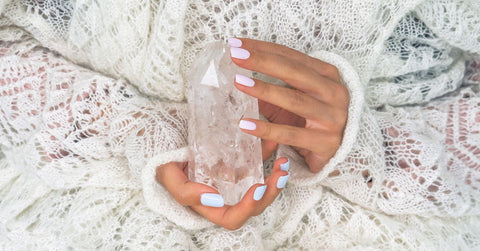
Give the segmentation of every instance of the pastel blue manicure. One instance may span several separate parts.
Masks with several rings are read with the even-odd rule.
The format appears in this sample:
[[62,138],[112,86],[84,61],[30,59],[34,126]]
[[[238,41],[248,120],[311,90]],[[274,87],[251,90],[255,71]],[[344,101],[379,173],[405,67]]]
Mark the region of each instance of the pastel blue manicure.
[[279,179],[277,181],[277,188],[280,189],[284,188],[290,176],[290,174],[287,175],[279,177]]
[[288,162],[281,164],[280,165],[280,170],[287,171],[288,171],[290,167],[290,163],[288,158],[287,161]]
[[201,204],[205,206],[216,207],[223,207],[224,205],[224,201],[223,197],[219,194],[211,193],[205,193],[201,195]]
[[268,185],[262,185],[264,186],[257,187],[254,192],[253,198],[256,202],[257,201],[261,200],[266,190],[267,186]]

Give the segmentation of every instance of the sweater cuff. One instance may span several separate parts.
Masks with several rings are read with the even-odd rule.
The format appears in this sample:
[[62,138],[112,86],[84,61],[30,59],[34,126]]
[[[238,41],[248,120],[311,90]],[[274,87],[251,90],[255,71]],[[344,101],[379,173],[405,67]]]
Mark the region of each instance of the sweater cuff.
[[278,150],[278,156],[284,156],[289,158],[291,169],[290,167],[291,176],[290,183],[300,186],[308,186],[319,183],[335,171],[336,166],[344,161],[348,154],[351,150],[356,140],[359,129],[361,115],[364,104],[364,93],[359,76],[355,70],[347,60],[336,54],[324,51],[315,51],[309,55],[335,66],[336,66],[340,74],[342,83],[348,88],[350,97],[348,112],[348,116],[343,138],[340,146],[336,153],[329,161],[319,173],[315,174],[310,171],[303,157],[298,154],[292,147],[281,145]]
[[148,207],[152,210],[162,215],[172,222],[186,229],[193,230],[209,227],[215,225],[196,213],[188,207],[183,206],[179,204],[163,186],[156,181],[156,170],[158,166],[171,162],[184,162],[188,160],[188,147],[184,147],[179,149],[160,154],[150,159],[142,172],[142,185],[144,198]]

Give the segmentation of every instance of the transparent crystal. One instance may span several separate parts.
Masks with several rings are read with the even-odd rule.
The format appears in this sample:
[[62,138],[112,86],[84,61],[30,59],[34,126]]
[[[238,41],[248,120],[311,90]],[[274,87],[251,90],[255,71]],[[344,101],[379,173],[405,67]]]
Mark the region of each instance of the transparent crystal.
[[239,120],[243,117],[258,118],[258,104],[256,99],[237,90],[234,85],[234,78],[237,73],[251,77],[251,72],[237,66],[231,61],[228,47],[219,41],[207,45],[197,56],[191,67],[188,79],[189,83],[188,98],[190,115],[189,126],[190,159],[188,172],[190,180],[206,184],[215,187],[222,195],[226,204],[233,205],[240,201],[247,190],[255,183],[263,183],[263,168],[261,152],[261,141],[256,137],[243,133],[238,127]]

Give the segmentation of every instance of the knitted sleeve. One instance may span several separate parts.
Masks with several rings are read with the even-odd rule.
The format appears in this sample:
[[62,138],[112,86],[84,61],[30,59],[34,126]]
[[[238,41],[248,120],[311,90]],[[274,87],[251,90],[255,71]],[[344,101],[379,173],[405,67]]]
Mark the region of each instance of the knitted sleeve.
[[[479,78],[479,57],[449,44],[453,38],[467,50],[471,33],[465,33],[465,42],[452,34],[437,35],[413,13],[401,20],[391,37],[385,43],[385,48],[368,84],[363,88],[353,68],[338,56],[317,52],[312,55],[337,66],[351,95],[348,119],[342,144],[335,155],[319,174],[309,173],[304,162],[292,149],[282,146],[279,154],[289,156],[292,161],[292,183],[299,186],[318,184],[326,186],[351,201],[370,209],[391,214],[414,214],[424,216],[453,216],[478,215],[480,211],[479,190],[480,141],[479,134],[480,111]],[[467,28],[456,23],[458,29]],[[471,26],[471,21],[463,24]],[[477,38],[469,44],[478,42]]]

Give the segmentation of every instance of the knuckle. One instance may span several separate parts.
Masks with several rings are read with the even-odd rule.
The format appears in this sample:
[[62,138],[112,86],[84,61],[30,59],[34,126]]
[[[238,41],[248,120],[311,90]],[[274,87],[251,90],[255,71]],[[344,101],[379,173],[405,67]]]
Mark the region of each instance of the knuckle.
[[262,207],[263,208],[259,208],[252,213],[252,216],[257,216],[261,214],[265,211],[266,208]]
[[337,79],[339,76],[340,75],[337,67],[331,64],[326,63],[322,68],[322,73],[327,76]]
[[178,201],[178,203],[182,206],[189,206],[189,204],[184,201]]
[[[335,150],[338,149],[341,143],[342,138],[340,134],[332,134],[327,137],[322,137],[322,139],[327,145],[331,146],[332,149],[335,149],[334,153],[335,152],[337,151]],[[332,155],[333,157],[333,154]]]
[[298,90],[293,90],[293,91],[291,94],[289,99],[288,100],[290,104],[288,104],[292,107],[294,107],[303,106],[305,102],[305,94],[302,92]]
[[186,193],[178,192],[180,193],[176,193],[175,196],[176,201],[183,206],[188,206],[188,197]]
[[244,60],[240,60],[237,64],[247,69],[251,69],[250,70],[258,68],[258,66],[261,66],[265,64],[264,59],[265,58],[261,56],[258,51],[257,51],[253,48],[248,48],[249,54],[250,52],[250,56],[248,59]]
[[306,67],[302,64],[296,63],[292,61],[290,63],[289,61],[287,67],[289,74],[287,74],[291,77],[286,79],[292,81],[296,81],[298,77],[310,71],[310,69]]
[[310,167],[310,171],[313,173],[317,173],[321,171],[322,170],[324,165],[326,164],[323,163],[321,164],[316,166],[312,166]]
[[283,139],[282,141],[286,143],[284,144],[291,145],[295,145],[296,140],[298,136],[296,131],[292,129],[287,129],[284,134],[282,134]]
[[165,164],[157,167],[156,172],[156,178],[157,182],[161,184],[161,185],[165,185],[165,179],[167,178],[169,169],[171,167],[167,164]]
[[229,230],[234,231],[232,230],[237,230],[243,226],[243,223],[241,222],[236,221],[234,222],[229,222],[224,224],[223,227]]
[[345,104],[348,105],[349,99],[349,92],[348,88],[344,85],[342,84],[338,84],[336,90],[336,92],[339,96],[340,99],[344,101]]
[[277,48],[279,52],[279,54],[284,55],[291,55],[292,53],[292,49],[286,46],[282,45],[279,45],[281,46],[277,46],[279,47]]
[[260,81],[257,81],[256,86],[257,93],[258,97],[268,97],[272,91],[269,85],[269,84],[264,83]]
[[266,124],[264,124],[263,129],[260,136],[263,138],[270,139],[272,139],[272,127],[270,125]]
[[[322,156],[315,154],[311,154],[313,155],[309,155],[307,159],[307,163],[309,163],[309,168],[312,173],[316,173],[320,172],[327,163],[329,159]],[[330,176],[338,176],[338,174],[334,172],[328,175]]]
[[287,127],[285,128],[275,128],[272,126],[267,124],[261,134],[260,137],[266,139],[276,142],[280,142],[287,145],[295,145],[296,142],[299,135],[295,129]]

